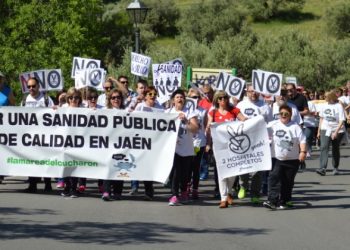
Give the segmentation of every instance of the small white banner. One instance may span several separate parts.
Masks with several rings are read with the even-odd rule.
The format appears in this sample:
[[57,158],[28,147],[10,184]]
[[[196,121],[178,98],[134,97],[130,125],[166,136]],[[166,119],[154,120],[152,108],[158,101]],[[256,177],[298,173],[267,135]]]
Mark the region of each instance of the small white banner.
[[279,73],[275,73],[266,71],[258,70],[253,70],[252,73],[252,84],[255,91],[266,95],[277,96],[279,96],[281,91],[283,75]]
[[164,183],[167,179],[172,168],[180,122],[177,118],[178,114],[171,114],[165,113],[161,115],[150,112],[135,112],[129,113],[125,111],[112,109],[95,110],[84,108],[60,108],[56,110],[46,108],[0,107],[0,175],[51,177],[64,177],[69,176],[99,179],[130,180],[140,180],[155,181]]
[[293,85],[297,86],[297,78],[293,76],[288,76],[286,77],[285,78],[285,82],[288,83],[295,84]]
[[182,67],[180,64],[152,64],[153,80],[153,84],[157,90],[159,98],[158,101],[164,102],[170,99],[171,94],[177,89],[182,86],[181,85]]
[[104,91],[103,90],[103,83],[105,82],[106,72],[103,68],[89,68],[85,69],[76,71],[75,78],[75,88],[80,89],[86,87],[92,87],[98,90]]
[[219,75],[218,79],[215,84],[215,89],[218,90],[223,90],[229,95],[232,97],[235,97],[239,99],[245,86],[245,80],[242,79],[234,76],[225,72],[221,72]]
[[22,93],[27,93],[29,92],[27,88],[27,83],[30,77],[35,77],[39,82],[39,90],[42,91],[58,91],[63,89],[63,85],[64,85],[61,69],[42,69],[44,70],[39,70],[28,72],[27,72],[20,74],[19,78],[21,85]]
[[148,77],[151,63],[151,58],[147,56],[141,55],[143,54],[139,54],[132,52],[131,53],[131,73],[138,76],[144,77]]
[[100,68],[101,64],[101,62],[100,60],[77,57],[73,57],[73,62],[71,74],[71,78],[73,78],[74,80],[77,71],[89,68],[95,69],[96,68]]
[[218,171],[219,180],[230,177],[258,171],[267,170],[271,170],[271,153],[266,125],[263,117],[259,115],[243,122],[238,121],[215,124],[211,126],[211,133],[213,140],[213,148]]

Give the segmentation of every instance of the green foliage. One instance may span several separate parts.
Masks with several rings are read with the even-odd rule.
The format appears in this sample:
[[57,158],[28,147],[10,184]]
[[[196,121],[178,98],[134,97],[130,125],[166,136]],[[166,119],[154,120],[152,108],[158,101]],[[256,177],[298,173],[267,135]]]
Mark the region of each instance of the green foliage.
[[175,4],[173,0],[147,0],[149,1],[144,1],[147,6],[151,8],[151,9],[146,20],[146,22],[150,25],[152,32],[159,36],[159,35],[164,36],[173,36],[177,35],[178,31],[177,26],[176,28],[176,23],[180,16],[179,10]]
[[37,0],[27,1],[16,1],[6,0],[2,2],[1,8],[5,10],[6,15],[2,17],[0,44],[0,53],[2,57],[0,64],[2,71],[6,72],[11,82],[17,81],[19,73],[28,71],[49,68],[61,68],[64,74],[66,87],[70,85],[69,80],[73,56],[79,56],[93,58],[103,58],[104,54],[104,45],[109,41],[107,37],[102,35],[103,25],[101,19],[103,12],[103,5],[101,0],[85,0],[83,5],[79,0],[64,1],[56,0],[41,1]]
[[350,37],[350,2],[348,1],[342,1],[327,10],[325,17],[327,26],[327,29],[329,33],[334,35],[338,38],[341,38]]
[[198,42],[209,44],[215,40],[217,36],[224,35],[228,37],[239,33],[241,30],[245,20],[245,14],[236,3],[229,0],[224,0],[220,1],[203,2],[185,10],[181,15],[181,17],[178,23],[178,27],[183,37],[187,37]]
[[276,15],[280,11],[300,10],[303,6],[305,2],[305,0],[239,0],[240,3],[247,8],[254,19],[259,20],[266,20]]

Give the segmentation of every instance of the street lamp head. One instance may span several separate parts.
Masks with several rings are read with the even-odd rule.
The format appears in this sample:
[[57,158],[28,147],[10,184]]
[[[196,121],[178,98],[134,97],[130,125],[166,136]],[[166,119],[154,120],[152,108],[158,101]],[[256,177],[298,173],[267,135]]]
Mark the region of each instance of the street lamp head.
[[137,0],[135,0],[131,3],[130,3],[126,9],[129,16],[136,28],[139,24],[145,23],[143,22],[145,21],[148,11],[151,8],[146,7],[143,3]]

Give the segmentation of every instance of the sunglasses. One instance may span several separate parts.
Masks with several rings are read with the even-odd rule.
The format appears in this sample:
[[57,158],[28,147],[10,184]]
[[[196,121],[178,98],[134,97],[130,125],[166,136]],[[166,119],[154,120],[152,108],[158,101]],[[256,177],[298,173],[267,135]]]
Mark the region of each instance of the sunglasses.
[[217,98],[219,99],[217,100],[224,100],[228,99],[228,96],[222,96]]
[[68,99],[70,100],[74,100],[72,99],[76,100],[80,100],[80,97],[78,96],[69,96]]
[[98,98],[98,96],[90,96],[89,95],[88,100],[97,100]]
[[289,92],[293,92],[293,89],[288,89],[285,91]]
[[120,83],[124,84],[128,83],[128,81],[120,81]]
[[147,96],[153,97],[157,96],[157,93],[151,92],[150,92],[146,94],[149,95]]
[[28,85],[27,87],[28,89],[32,89],[36,88],[36,85]]
[[120,100],[121,100],[121,96],[113,96],[112,95],[111,100],[117,100],[115,99]]
[[281,115],[279,116],[286,117],[290,116],[290,113],[288,112],[280,112],[279,114]]
[[192,96],[189,98],[198,99],[201,97],[197,96]]
[[105,90],[111,90],[113,88],[111,87],[104,87]]

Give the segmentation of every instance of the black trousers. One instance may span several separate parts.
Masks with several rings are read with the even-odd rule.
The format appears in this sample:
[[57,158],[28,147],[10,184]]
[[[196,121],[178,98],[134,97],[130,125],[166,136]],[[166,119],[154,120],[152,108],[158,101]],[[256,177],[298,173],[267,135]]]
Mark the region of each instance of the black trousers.
[[268,181],[268,200],[274,204],[281,203],[285,203],[291,201],[292,195],[292,191],[294,186],[294,182],[299,166],[300,160],[289,160],[281,161],[277,159],[273,159],[273,164],[272,169],[269,174]]
[[171,173],[169,178],[171,179],[171,191],[173,196],[179,196],[179,188],[181,192],[187,191],[188,175],[189,170],[192,160],[193,156],[189,156],[183,157],[177,154],[175,154],[174,159],[174,161]]
[[113,190],[114,194],[122,195],[124,181],[112,180],[103,180],[103,186],[104,192],[111,193],[111,187],[113,187]]

